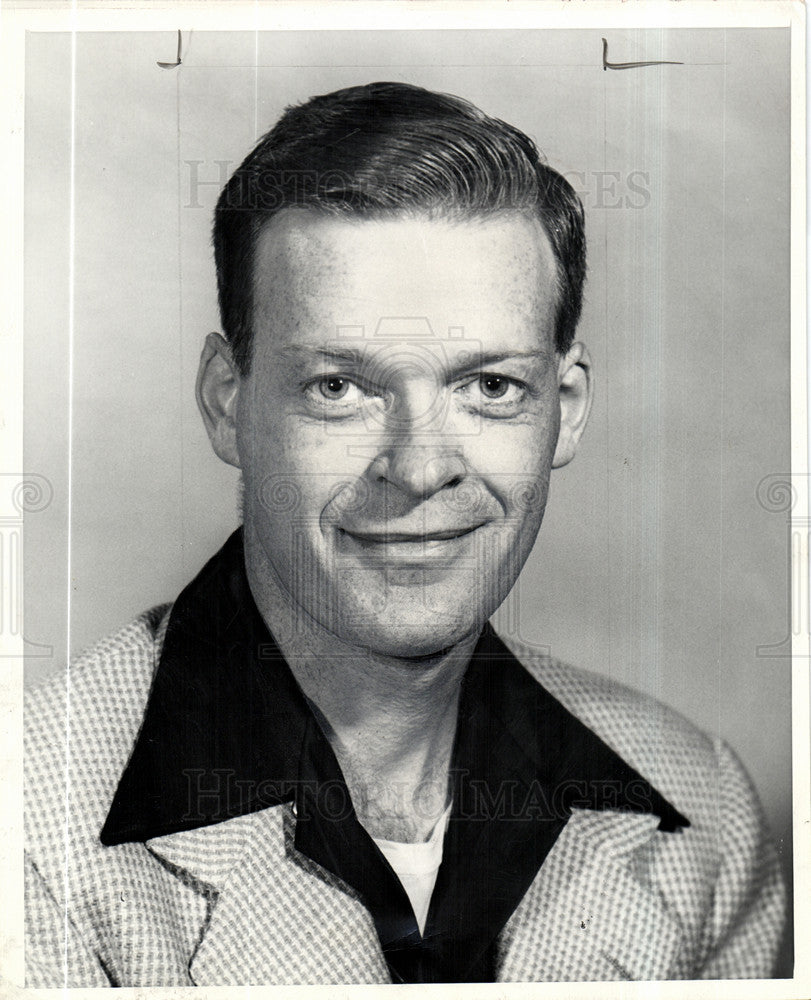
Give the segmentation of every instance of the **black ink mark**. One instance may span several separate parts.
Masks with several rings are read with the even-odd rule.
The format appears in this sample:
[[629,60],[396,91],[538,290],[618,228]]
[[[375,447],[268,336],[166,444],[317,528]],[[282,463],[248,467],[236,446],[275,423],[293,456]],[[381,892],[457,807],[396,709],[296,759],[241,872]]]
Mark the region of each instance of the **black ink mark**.
[[643,61],[610,63],[607,58],[608,52],[608,44],[606,39],[602,37],[603,53],[603,70],[611,69],[618,70],[661,65],[683,65],[683,62],[677,61]]
[[175,62],[162,62],[158,61],[157,64],[159,67],[164,69],[175,68],[181,64],[181,51],[182,39],[181,30],[178,28],[177,37],[177,57]]

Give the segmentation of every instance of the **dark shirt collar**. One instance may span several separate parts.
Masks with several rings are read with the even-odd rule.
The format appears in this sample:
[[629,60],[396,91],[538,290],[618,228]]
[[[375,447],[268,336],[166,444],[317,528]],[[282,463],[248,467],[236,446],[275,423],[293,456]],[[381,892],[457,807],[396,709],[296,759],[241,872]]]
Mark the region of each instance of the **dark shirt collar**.
[[285,802],[296,803],[296,848],[358,890],[371,911],[394,982],[482,981],[492,979],[494,942],[528,888],[575,806],[655,813],[661,830],[672,831],[690,823],[632,768],[533,679],[488,625],[482,633],[464,678],[452,764],[454,802],[424,935],[420,935],[407,897],[396,876],[357,819],[339,765],[308,704],[256,606],[247,581],[240,528],[175,601],[141,729],[101,833],[101,843],[110,846],[197,828]]

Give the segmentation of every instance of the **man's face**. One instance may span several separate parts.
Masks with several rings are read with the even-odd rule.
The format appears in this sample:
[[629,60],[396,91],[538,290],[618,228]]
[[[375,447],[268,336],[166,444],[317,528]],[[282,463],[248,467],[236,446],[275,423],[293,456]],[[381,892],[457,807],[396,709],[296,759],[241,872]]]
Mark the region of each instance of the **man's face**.
[[520,215],[456,222],[406,218],[371,221],[330,217],[289,209],[275,217],[259,237],[255,267],[254,350],[251,374],[240,381],[237,406],[236,441],[245,487],[245,531],[248,565],[262,566],[294,608],[345,641],[386,655],[412,656],[432,654],[477,632],[507,595],[533,545],[542,517],[560,422],[559,359],[554,348],[555,262],[539,224]]

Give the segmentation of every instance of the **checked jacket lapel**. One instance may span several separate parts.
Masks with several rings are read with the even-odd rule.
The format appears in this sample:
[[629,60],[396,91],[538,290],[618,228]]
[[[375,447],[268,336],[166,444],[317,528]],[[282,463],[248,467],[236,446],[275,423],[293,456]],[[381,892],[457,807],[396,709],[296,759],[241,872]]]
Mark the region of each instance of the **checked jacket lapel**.
[[657,829],[657,816],[608,810],[575,809],[528,891],[501,935],[496,975],[499,981],[557,981],[648,980],[678,978],[680,957],[686,939],[677,915],[666,908],[660,896],[645,882],[646,856],[656,839],[682,836],[681,831],[663,832]]
[[352,889],[296,851],[294,844],[294,822],[289,806],[279,806],[211,826],[148,840],[146,847],[187,886],[189,893],[202,901],[199,941],[188,962],[191,981],[198,986],[281,984],[380,983],[389,981],[386,963],[381,952],[372,918]]

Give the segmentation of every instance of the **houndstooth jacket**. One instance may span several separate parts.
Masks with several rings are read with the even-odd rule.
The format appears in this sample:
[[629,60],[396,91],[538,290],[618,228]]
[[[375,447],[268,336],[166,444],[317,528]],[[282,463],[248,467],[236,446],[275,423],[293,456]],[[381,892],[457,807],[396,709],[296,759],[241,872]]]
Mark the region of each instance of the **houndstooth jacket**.
[[[142,842],[103,847],[98,835],[139,730],[168,620],[166,607],[153,609],[85,654],[71,667],[69,685],[62,676],[30,691],[26,707],[26,961],[28,987],[382,983],[390,981],[373,922],[358,893],[295,849],[295,815],[287,804]],[[784,888],[755,794],[739,763],[723,743],[709,739],[676,714],[630,690],[513,645],[517,658],[552,694],[690,818],[690,826],[676,835],[658,829],[656,815],[576,808],[498,939],[496,972],[498,981],[575,981],[769,977],[784,921]]]

